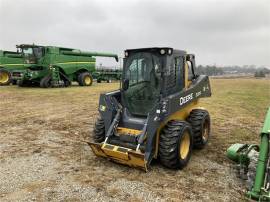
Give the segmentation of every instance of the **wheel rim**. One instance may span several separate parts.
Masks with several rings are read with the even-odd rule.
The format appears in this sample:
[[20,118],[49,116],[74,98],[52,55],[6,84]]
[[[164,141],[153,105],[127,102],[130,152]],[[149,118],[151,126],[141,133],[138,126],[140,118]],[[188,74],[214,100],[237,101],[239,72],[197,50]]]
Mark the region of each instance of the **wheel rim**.
[[86,85],[90,85],[91,84],[91,80],[90,76],[86,76],[84,80]]
[[190,136],[188,132],[189,131],[185,131],[181,139],[179,152],[180,156],[182,159],[186,159],[186,158],[188,155],[190,148]]
[[9,80],[9,74],[6,72],[1,72],[0,75],[0,83],[7,83]]
[[204,122],[203,129],[202,138],[205,143],[208,139],[209,137],[209,130],[210,126],[209,128],[209,122],[207,120]]

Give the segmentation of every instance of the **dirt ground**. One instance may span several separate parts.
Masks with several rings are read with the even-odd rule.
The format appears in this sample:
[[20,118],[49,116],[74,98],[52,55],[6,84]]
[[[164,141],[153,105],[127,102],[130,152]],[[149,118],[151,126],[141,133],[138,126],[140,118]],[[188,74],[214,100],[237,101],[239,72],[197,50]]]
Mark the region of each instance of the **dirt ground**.
[[170,170],[165,168],[158,162],[153,162],[150,171],[146,173],[140,170],[117,164],[94,156],[90,149],[82,140],[88,141],[97,115],[98,98],[100,93],[116,89],[120,86],[116,83],[109,84],[105,83],[99,84],[95,83],[90,87],[81,87],[75,86],[68,88],[43,89],[37,88],[21,88],[14,86],[0,86],[0,201],[244,201],[244,188],[230,167],[232,163],[226,159],[225,153],[228,146],[236,142],[259,142],[258,135],[263,122],[266,109],[270,104],[270,80],[242,79],[215,79],[211,81],[213,93],[212,98],[204,99],[203,104],[210,112],[212,120],[212,136],[208,146],[200,151],[194,151],[189,164],[184,170]]

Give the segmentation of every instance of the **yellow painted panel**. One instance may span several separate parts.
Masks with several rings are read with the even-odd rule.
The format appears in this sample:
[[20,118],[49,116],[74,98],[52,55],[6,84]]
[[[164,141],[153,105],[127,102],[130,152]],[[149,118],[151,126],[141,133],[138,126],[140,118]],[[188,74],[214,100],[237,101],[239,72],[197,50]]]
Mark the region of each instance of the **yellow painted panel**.
[[142,131],[140,130],[131,129],[129,128],[117,127],[117,133],[121,135],[122,134],[128,134],[137,135],[141,134]]

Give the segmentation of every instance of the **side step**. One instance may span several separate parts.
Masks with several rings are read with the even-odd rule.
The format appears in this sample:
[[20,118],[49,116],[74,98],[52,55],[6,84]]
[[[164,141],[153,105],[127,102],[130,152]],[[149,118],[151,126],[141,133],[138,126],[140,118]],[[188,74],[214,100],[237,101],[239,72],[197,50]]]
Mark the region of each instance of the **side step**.
[[135,151],[131,149],[106,143],[96,143],[88,142],[88,143],[95,155],[100,156],[111,159],[112,160],[118,163],[124,164],[129,166],[131,167],[135,167],[145,170],[143,171],[147,171],[147,163],[144,159],[144,154],[139,151]]

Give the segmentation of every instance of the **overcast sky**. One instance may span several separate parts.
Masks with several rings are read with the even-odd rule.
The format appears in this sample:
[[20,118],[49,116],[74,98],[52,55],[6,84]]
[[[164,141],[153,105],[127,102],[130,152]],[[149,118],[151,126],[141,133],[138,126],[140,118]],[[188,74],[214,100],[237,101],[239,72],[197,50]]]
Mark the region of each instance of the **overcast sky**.
[[77,48],[84,50],[111,52],[122,54],[124,49],[157,46],[169,46],[174,48],[183,49],[196,54],[197,64],[238,65],[253,64],[270,66],[270,0],[221,0],[217,1],[211,0],[187,0],[183,1],[177,0],[114,0],[110,1],[100,0],[17,0],[0,0],[0,49],[6,49],[15,50],[15,45],[22,43],[32,43]]

